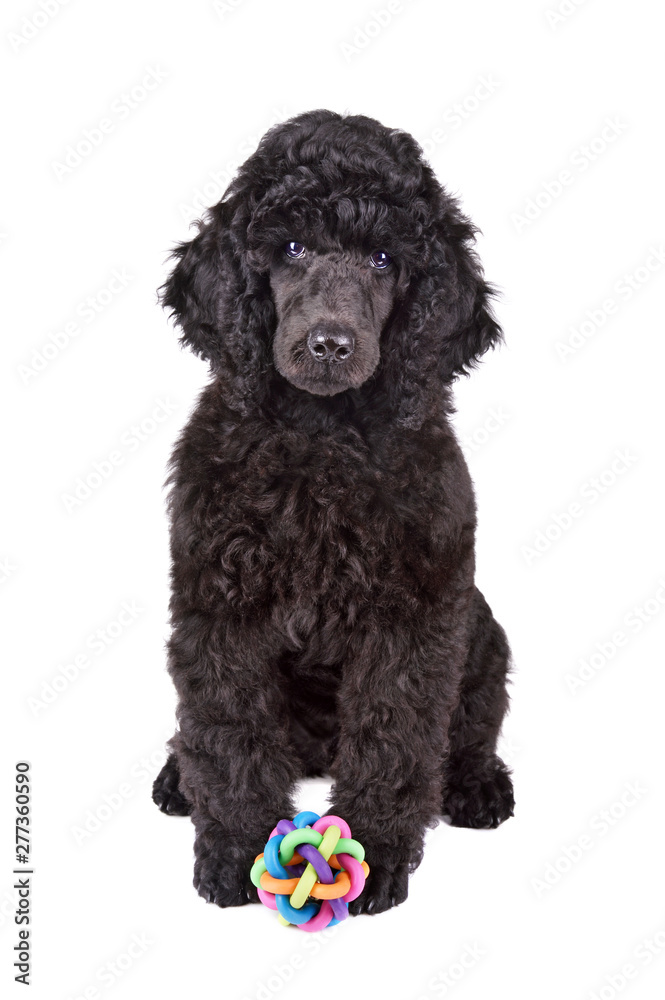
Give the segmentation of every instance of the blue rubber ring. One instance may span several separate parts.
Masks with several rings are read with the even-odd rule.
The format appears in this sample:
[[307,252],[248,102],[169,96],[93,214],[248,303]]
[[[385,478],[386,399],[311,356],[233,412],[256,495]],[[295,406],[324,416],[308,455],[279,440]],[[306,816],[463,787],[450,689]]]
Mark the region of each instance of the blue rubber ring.
[[273,878],[282,879],[286,879],[291,878],[291,875],[279,861],[279,849],[284,838],[284,835],[277,835],[269,839],[265,847],[263,859],[267,870]]
[[300,910],[293,907],[286,896],[277,894],[275,897],[278,912],[284,919],[293,924],[304,924],[318,913],[319,904],[315,903],[306,903]]
[[311,826],[320,819],[320,816],[314,812],[310,811],[302,811],[294,817],[293,822],[296,828],[301,829],[305,828],[307,826]]

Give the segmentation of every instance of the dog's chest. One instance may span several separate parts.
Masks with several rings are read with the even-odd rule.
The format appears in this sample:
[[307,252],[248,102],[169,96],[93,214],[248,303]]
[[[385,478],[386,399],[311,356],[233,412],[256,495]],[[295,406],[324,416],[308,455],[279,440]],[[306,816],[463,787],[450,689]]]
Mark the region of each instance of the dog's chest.
[[342,449],[322,444],[315,447],[276,454],[263,451],[248,466],[227,499],[227,530],[223,562],[234,578],[232,589],[236,603],[268,603],[273,606],[307,608],[349,608],[390,595],[391,602],[428,585],[439,547],[433,527],[438,519],[437,502],[417,466],[404,462],[398,470],[376,465],[367,454],[348,446]]

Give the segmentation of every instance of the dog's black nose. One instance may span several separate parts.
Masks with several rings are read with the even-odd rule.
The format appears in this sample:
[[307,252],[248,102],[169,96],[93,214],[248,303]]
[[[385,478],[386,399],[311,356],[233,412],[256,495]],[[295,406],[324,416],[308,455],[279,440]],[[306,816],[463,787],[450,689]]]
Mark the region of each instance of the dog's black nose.
[[308,334],[307,342],[310,351],[315,360],[325,362],[344,362],[354,353],[355,341],[353,334],[349,328],[336,323],[318,323]]

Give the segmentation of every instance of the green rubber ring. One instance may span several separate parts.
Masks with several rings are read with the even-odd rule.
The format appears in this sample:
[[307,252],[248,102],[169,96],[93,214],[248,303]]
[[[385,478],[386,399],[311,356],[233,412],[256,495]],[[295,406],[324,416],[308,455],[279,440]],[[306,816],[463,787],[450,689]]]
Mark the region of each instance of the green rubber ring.
[[[302,907],[307,900],[314,885],[318,879],[318,874],[310,862],[306,868],[290,898],[291,904],[298,909]],[[320,853],[327,861],[340,842],[340,828],[331,824],[326,830],[321,839],[318,849]],[[306,831],[293,831],[299,834]],[[300,843],[304,842],[301,836]]]
[[357,861],[362,862],[365,857],[365,851],[363,846],[357,840],[346,838],[340,838],[335,848],[334,852],[335,854],[346,853],[353,857]]
[[267,870],[264,860],[261,858],[255,862],[250,871],[250,878],[254,886],[259,887],[260,885],[260,878]]
[[303,843],[307,843],[312,845],[318,849],[323,839],[322,834],[308,827],[303,829],[296,829],[285,835],[280,846],[279,855],[279,860],[282,865],[287,865],[292,859],[298,844]]

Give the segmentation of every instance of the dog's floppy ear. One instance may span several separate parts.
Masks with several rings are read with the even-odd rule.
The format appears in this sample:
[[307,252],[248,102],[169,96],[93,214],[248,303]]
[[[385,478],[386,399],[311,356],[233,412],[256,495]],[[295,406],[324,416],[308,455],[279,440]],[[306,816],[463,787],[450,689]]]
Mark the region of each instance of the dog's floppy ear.
[[461,374],[468,374],[485,352],[501,341],[503,333],[492,312],[491,299],[496,293],[494,288],[484,280],[482,267],[473,247],[477,230],[455,205],[443,218],[443,252],[445,263],[439,276],[442,309],[437,319],[442,325],[441,371],[447,381]]
[[459,374],[468,374],[485,352],[502,340],[502,331],[492,314],[490,302],[495,290],[484,279],[482,267],[473,247],[477,230],[461,212],[453,199],[433,185],[432,200],[435,204],[435,216],[431,224],[431,237],[423,251],[426,258],[424,270],[412,276],[403,302],[399,303],[393,320],[388,328],[381,368],[382,384],[401,425],[413,429],[419,428],[431,405],[436,406],[441,398],[442,384],[451,383]]
[[228,405],[244,413],[250,400],[256,401],[268,388],[264,375],[270,369],[268,355],[270,334],[274,326],[274,308],[266,275],[254,269],[248,261],[244,243],[248,222],[247,199],[238,198],[236,204],[231,200],[222,201],[208,211],[204,220],[198,224],[200,232],[190,241],[179,244],[171,255],[177,260],[173,271],[160,290],[161,301],[181,328],[181,343],[209,362]]
[[159,291],[162,305],[171,310],[171,314],[181,329],[181,343],[189,347],[198,355],[214,364],[220,358],[224,328],[231,318],[228,311],[237,302],[238,282],[237,268],[232,257],[228,228],[229,206],[222,202],[209,211],[206,221],[198,223],[199,232],[191,241],[179,243],[171,255],[177,262],[170,276]]

